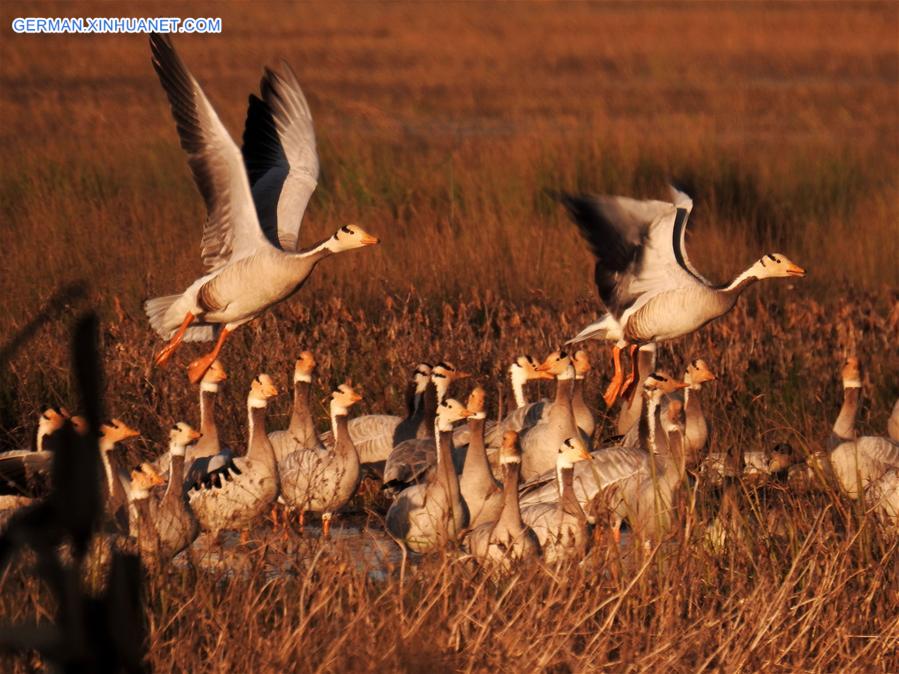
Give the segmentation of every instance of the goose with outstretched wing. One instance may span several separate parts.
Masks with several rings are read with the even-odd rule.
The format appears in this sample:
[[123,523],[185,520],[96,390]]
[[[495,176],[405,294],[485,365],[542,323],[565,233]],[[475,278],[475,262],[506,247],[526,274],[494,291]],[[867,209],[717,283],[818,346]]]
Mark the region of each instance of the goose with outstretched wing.
[[594,278],[600,298],[608,312],[596,322],[588,326],[568,343],[593,339],[612,341],[615,374],[603,398],[610,407],[633,380],[634,372],[625,380],[620,361],[620,351],[628,346],[633,364],[633,353],[639,345],[672,339],[692,332],[729,311],[745,288],[760,279],[805,276],[805,271],[781,254],[766,254],[727,285],[715,286],[698,273],[689,260],[684,243],[687,220],[692,210],[692,199],[672,187],[673,203],[653,200],[640,200],[617,196],[561,196],[561,200],[596,259]]
[[330,255],[378,243],[378,239],[355,225],[345,225],[330,237],[306,250],[297,247],[300,222],[318,177],[318,162],[310,111],[293,73],[285,66],[280,74],[267,69],[261,84],[262,99],[251,96],[242,155],[197,82],[176,53],[168,35],[151,34],[150,41],[154,67],[169,100],[181,142],[196,183],[206,205],[207,215],[202,241],[202,258],[207,272],[181,293],[149,300],[144,307],[154,330],[169,343],[154,358],[157,366],[167,362],[182,341],[208,341],[217,337],[213,350],[189,365],[189,377],[195,384],[216,359],[228,334],[297,291],[321,259]]

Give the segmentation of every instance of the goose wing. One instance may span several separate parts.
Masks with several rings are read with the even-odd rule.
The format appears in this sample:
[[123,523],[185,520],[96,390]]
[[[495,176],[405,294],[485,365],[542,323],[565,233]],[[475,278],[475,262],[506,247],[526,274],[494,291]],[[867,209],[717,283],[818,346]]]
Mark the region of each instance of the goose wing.
[[169,36],[153,33],[150,37],[153,65],[169,100],[182,147],[188,155],[188,162],[207,209],[207,217],[202,240],[202,259],[209,272],[218,270],[230,261],[245,257],[270,244],[260,228],[241,154],[197,82],[175,51]]
[[639,200],[618,196],[577,196],[563,195],[562,201],[596,259],[595,280],[600,297],[611,314],[617,319],[644,294],[658,292],[706,281],[694,273],[684,250],[683,240],[685,227],[692,203],[685,194],[678,192],[675,196],[680,205],[654,200]]
[[262,98],[250,95],[244,134],[242,152],[252,186],[252,194],[263,232],[273,245],[279,246],[286,251],[298,250],[298,237],[302,219],[319,177],[319,165],[312,116],[307,102],[295,75],[287,63],[282,63],[282,69],[280,73],[266,68],[260,86]]

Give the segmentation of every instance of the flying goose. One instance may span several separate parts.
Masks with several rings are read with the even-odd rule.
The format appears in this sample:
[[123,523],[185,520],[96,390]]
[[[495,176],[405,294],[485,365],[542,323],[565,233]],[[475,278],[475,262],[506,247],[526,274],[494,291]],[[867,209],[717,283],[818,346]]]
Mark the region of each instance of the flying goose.
[[488,522],[493,522],[498,518],[503,506],[503,493],[492,473],[487,458],[485,442],[485,425],[486,421],[485,402],[485,390],[478,385],[468,397],[466,407],[470,414],[468,418],[469,434],[469,443],[466,450],[463,468],[459,480],[462,496],[469,513],[469,526],[473,528]]
[[[187,547],[195,540],[199,532],[199,526],[196,518],[188,506],[184,490],[184,473],[186,453],[202,436],[185,422],[179,422],[169,431],[170,468],[167,487],[161,498],[154,498],[144,485],[146,479],[160,476],[152,467],[139,471],[139,482],[135,484],[136,471],[132,471],[129,498],[134,505],[134,511],[131,521],[132,525],[138,520],[136,528],[140,534],[138,538],[142,553],[150,553],[156,564],[162,566]],[[129,526],[130,531],[134,532],[136,526]]]
[[418,553],[428,552],[455,540],[468,523],[468,512],[462,497],[458,478],[451,451],[452,423],[469,417],[471,413],[457,400],[450,398],[440,403],[435,422],[437,453],[437,465],[424,482],[408,487],[400,493],[388,511],[385,521],[387,531],[400,545]]
[[336,440],[333,449],[327,449],[314,447],[300,448],[288,455],[279,466],[282,496],[288,504],[300,512],[300,524],[302,528],[304,515],[306,511],[322,513],[322,533],[325,538],[329,537],[331,519],[334,513],[346,504],[355,495],[361,480],[360,460],[348,430],[348,409],[363,398],[346,382],[331,393],[330,409],[332,432]]
[[855,439],[858,435],[855,425],[858,411],[861,386],[861,375],[858,357],[850,356],[845,361],[841,369],[841,375],[843,390],[843,402],[838,416],[833,425],[830,445],[831,449],[843,441]]
[[514,561],[538,557],[541,553],[540,543],[535,534],[522,520],[518,492],[520,479],[521,451],[517,433],[513,431],[505,431],[499,458],[503,471],[502,509],[495,521],[486,521],[469,531],[464,540],[466,550],[482,563],[497,564],[504,569],[508,569]]
[[290,454],[300,449],[324,449],[316,431],[310,403],[312,392],[312,380],[317,363],[311,351],[303,351],[295,363],[293,379],[294,392],[292,412],[288,428],[284,430],[274,431],[268,434],[279,468]]
[[[431,368],[430,381],[424,395],[424,417],[422,429],[427,425],[430,429],[414,438],[402,441],[392,449],[385,463],[382,489],[389,494],[397,493],[406,487],[423,479],[431,468],[437,463],[437,455],[434,441],[435,435],[435,417],[439,404],[445,400],[452,382],[471,376],[468,372],[458,370],[450,363],[442,362]],[[450,444],[454,445],[455,433]]]
[[[385,414],[373,414],[356,417],[349,421],[349,433],[363,466],[382,476],[386,460],[394,447],[404,441],[417,437],[424,424],[430,429],[433,423],[433,413],[430,421],[426,421],[425,392],[430,381],[431,366],[426,363],[419,363],[415,368],[406,392],[407,413],[405,417]],[[333,435],[329,430],[321,435],[322,444],[332,448],[334,441]],[[436,408],[436,400],[432,406]]]
[[591,458],[586,445],[578,435],[565,440],[557,450],[556,473],[557,499],[552,502],[534,504],[522,508],[520,512],[522,522],[532,530],[538,539],[545,561],[550,565],[566,559],[579,559],[584,555],[588,536],[588,525],[587,518],[574,492],[573,479],[574,466],[581,462],[589,462]]
[[242,529],[244,541],[246,530],[254,519],[268,511],[278,495],[279,489],[277,466],[272,446],[265,429],[265,413],[268,401],[279,393],[268,374],[260,374],[253,380],[247,400],[248,418],[248,448],[245,456],[234,458],[233,463],[240,472],[217,486],[213,484],[190,490],[188,494],[190,507],[204,531],[212,532],[216,539],[222,529]]
[[572,407],[572,397],[575,372],[571,357],[563,352],[557,351],[550,354],[537,370],[550,374],[556,378],[556,387],[555,398],[543,414],[543,418],[535,425],[521,433],[521,443],[523,452],[522,465],[522,475],[525,480],[535,477],[553,468],[557,462],[558,449],[565,439],[579,434]]
[[244,138],[244,158],[198,84],[175,51],[168,35],[150,34],[153,65],[171,105],[180,139],[208,213],[202,241],[202,258],[207,272],[180,294],[150,299],[144,307],[152,327],[168,343],[154,358],[157,366],[166,363],[182,341],[208,341],[218,336],[212,352],[194,361],[188,370],[191,381],[196,384],[217,357],[229,333],[279,302],[288,298],[300,288],[318,262],[329,255],[379,243],[377,239],[355,225],[345,225],[327,239],[307,249],[298,248],[299,225],[317,180],[319,169],[310,110],[292,71],[286,65],[280,73],[266,69],[261,86],[263,99],[251,98]]
[[34,449],[11,450],[0,454],[0,493],[13,495],[38,494],[46,491],[52,460],[52,451],[44,444],[47,437],[61,428],[69,415],[65,408],[49,407],[39,415]]
[[603,398],[609,407],[620,394],[625,380],[620,359],[620,350],[629,345],[633,372],[633,351],[641,344],[672,339],[692,332],[729,311],[745,288],[760,279],[799,276],[805,276],[805,271],[781,254],[767,254],[735,278],[730,284],[715,286],[700,275],[690,262],[684,244],[686,221],[692,209],[692,199],[672,187],[674,203],[613,196],[578,196],[562,195],[561,200],[596,258],[595,279],[600,298],[609,313],[580,332],[570,343],[591,339],[613,341],[614,376]]

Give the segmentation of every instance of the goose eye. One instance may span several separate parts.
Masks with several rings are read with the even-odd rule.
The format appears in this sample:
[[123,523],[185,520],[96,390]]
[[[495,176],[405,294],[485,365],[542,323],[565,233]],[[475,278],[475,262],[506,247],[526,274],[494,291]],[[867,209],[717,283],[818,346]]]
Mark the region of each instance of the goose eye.
[[780,264],[782,262],[781,259],[775,257],[775,258],[772,259],[776,262],[774,263]]

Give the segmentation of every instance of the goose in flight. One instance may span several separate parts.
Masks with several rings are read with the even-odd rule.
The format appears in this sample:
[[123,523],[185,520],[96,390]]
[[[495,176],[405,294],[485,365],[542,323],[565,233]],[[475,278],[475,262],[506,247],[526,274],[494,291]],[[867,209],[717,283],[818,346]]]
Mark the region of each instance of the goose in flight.
[[593,339],[612,341],[615,374],[603,398],[610,407],[633,378],[634,371],[625,382],[620,359],[621,349],[629,347],[633,371],[633,352],[642,344],[672,339],[692,332],[729,311],[745,288],[763,278],[804,277],[805,271],[782,254],[766,254],[728,284],[715,286],[698,273],[688,258],[684,242],[687,219],[692,209],[692,199],[672,187],[674,203],[614,196],[561,196],[562,201],[596,259],[594,277],[600,298],[608,311],[601,319],[582,330],[570,343]]
[[307,249],[298,248],[299,227],[307,204],[316,185],[319,171],[312,120],[307,102],[291,69],[285,64],[280,73],[266,69],[261,85],[262,99],[251,96],[244,139],[243,157],[193,76],[176,53],[168,35],[152,34],[150,40],[154,67],[169,100],[183,149],[207,208],[202,244],[202,258],[207,272],[181,293],[148,300],[144,307],[152,327],[168,344],[155,356],[156,366],[165,364],[182,341],[217,341],[211,352],[190,364],[188,371],[191,381],[196,384],[216,359],[229,333],[295,293],[300,288],[319,261],[329,255],[379,243],[378,239],[355,225],[345,225],[325,240]]

